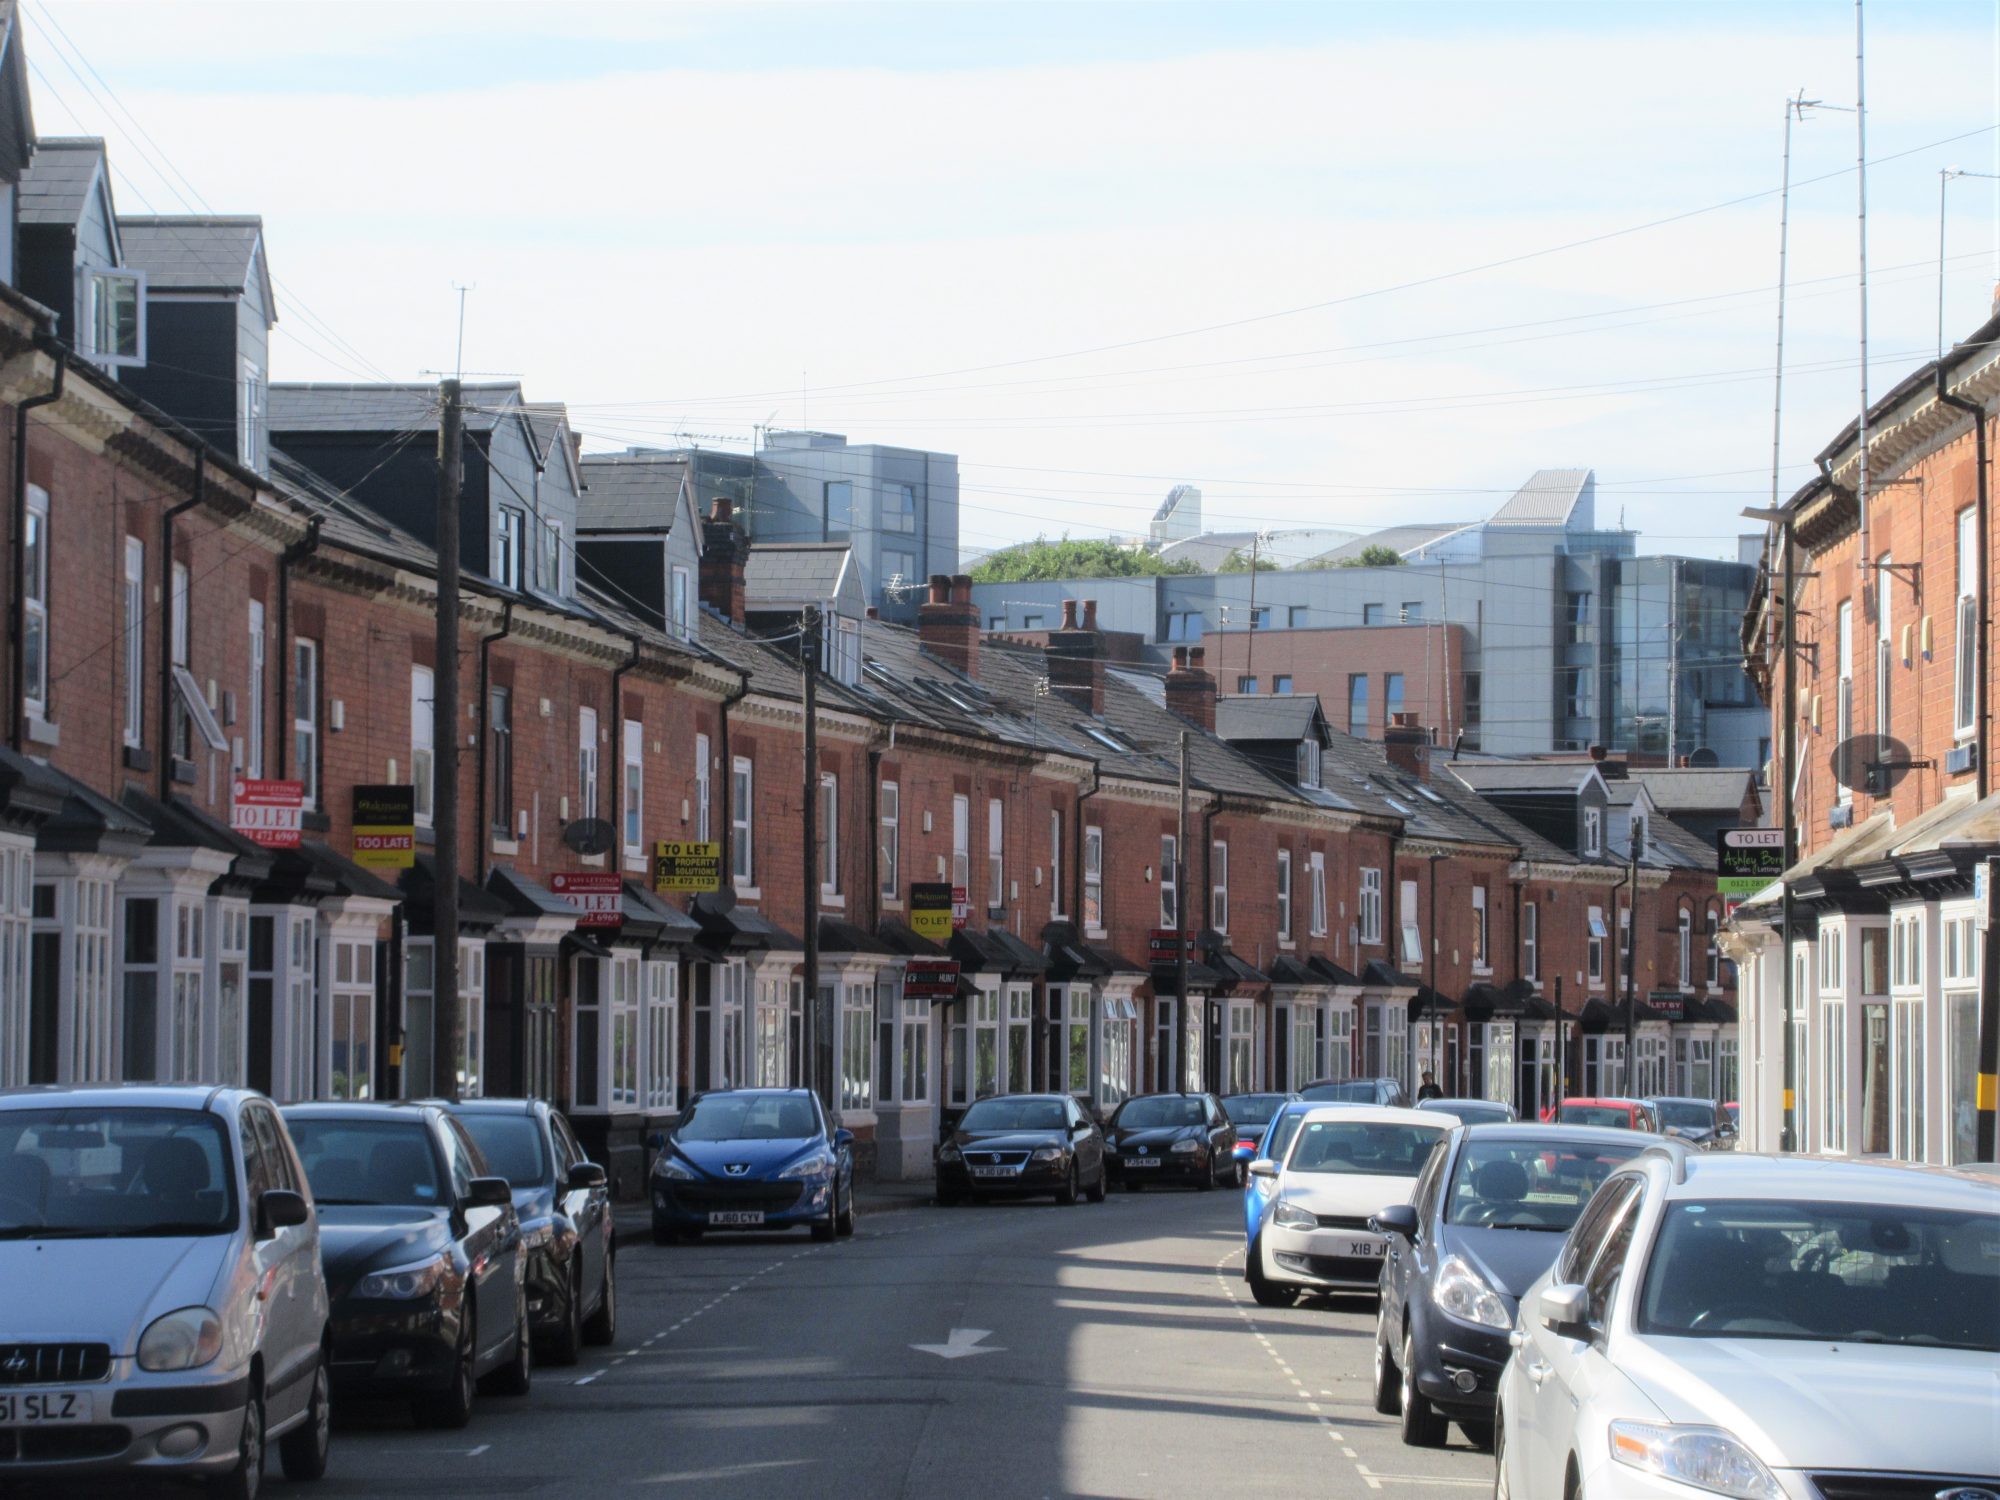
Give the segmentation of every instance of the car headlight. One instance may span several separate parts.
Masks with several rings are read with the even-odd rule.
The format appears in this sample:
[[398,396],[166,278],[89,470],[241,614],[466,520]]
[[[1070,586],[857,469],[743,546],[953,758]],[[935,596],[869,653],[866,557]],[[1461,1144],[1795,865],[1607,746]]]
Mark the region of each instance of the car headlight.
[[1718,1427],[1617,1420],[1609,1424],[1608,1437],[1611,1456],[1616,1462],[1708,1492],[1741,1500],[1782,1500],[1783,1492],[1766,1466],[1732,1434]]
[[546,1221],[528,1228],[524,1231],[522,1239],[524,1248],[532,1251],[548,1247],[553,1242],[555,1233],[553,1221]]
[[1448,1255],[1442,1261],[1432,1293],[1433,1300],[1442,1311],[1465,1322],[1501,1329],[1511,1329],[1514,1321],[1504,1302],[1469,1263],[1457,1255]]
[[825,1175],[833,1170],[834,1163],[831,1157],[822,1153],[815,1153],[793,1163],[777,1174],[779,1179],[793,1180],[817,1177]]
[[654,1168],[656,1175],[672,1180],[681,1181],[697,1181],[697,1174],[688,1166],[676,1157],[663,1155],[657,1161]]
[[153,1372],[178,1371],[198,1368],[214,1361],[222,1348],[222,1328],[218,1315],[205,1305],[179,1309],[164,1315],[148,1326],[138,1343],[137,1362],[141,1369]]
[[1192,1153],[1199,1149],[1199,1143],[1192,1138],[1175,1141],[1170,1148],[1170,1152],[1176,1154],[1183,1154]]
[[1046,1146],[1033,1150],[1032,1159],[1036,1161],[1051,1162],[1061,1160],[1065,1154],[1064,1147]]
[[1273,1222],[1278,1227],[1309,1230],[1318,1228],[1318,1218],[1313,1212],[1281,1198],[1274,1209]]
[[957,1162],[961,1160],[961,1151],[954,1145],[944,1145],[938,1153],[938,1160],[942,1162]]
[[358,1282],[352,1295],[361,1300],[411,1300],[427,1296],[434,1292],[451,1264],[449,1253],[441,1253],[427,1261],[371,1272]]

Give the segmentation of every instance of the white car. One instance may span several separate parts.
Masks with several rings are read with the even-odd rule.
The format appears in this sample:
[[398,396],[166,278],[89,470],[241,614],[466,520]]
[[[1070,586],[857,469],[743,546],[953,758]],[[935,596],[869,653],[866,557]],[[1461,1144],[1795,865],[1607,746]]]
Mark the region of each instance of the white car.
[[1368,1227],[1368,1218],[1386,1206],[1409,1203],[1417,1179],[1436,1144],[1458,1121],[1436,1112],[1394,1107],[1337,1105],[1314,1109],[1305,1115],[1281,1162],[1265,1159],[1250,1164],[1252,1177],[1270,1189],[1245,1259],[1245,1278],[1260,1306],[1287,1306],[1304,1292],[1375,1294],[1388,1242]]
[[2000,1200],[1990,1183],[1952,1171],[1824,1159],[1706,1152],[1657,1145],[1606,1179],[1579,1217],[1552,1269],[1524,1294],[1498,1396],[1496,1496],[1635,1500],[1714,1494],[1742,1500],[1977,1500],[2000,1491]]

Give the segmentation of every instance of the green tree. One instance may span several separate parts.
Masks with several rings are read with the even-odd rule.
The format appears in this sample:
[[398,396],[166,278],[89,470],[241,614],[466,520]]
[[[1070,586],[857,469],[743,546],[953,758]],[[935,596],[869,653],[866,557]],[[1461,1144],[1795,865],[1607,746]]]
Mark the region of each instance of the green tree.
[[1097,577],[1124,577],[1192,574],[1201,571],[1190,562],[1163,563],[1151,553],[1122,546],[1108,540],[1073,540],[1066,536],[1057,542],[1043,537],[986,555],[969,572],[976,583],[1049,581]]
[[1271,558],[1260,553],[1254,555],[1240,548],[1232,551],[1217,568],[1218,573],[1243,573],[1253,571],[1276,571],[1279,567]]
[[1405,565],[1405,559],[1396,549],[1382,544],[1369,544],[1358,554],[1341,560],[1337,565],[1343,567],[1391,567]]

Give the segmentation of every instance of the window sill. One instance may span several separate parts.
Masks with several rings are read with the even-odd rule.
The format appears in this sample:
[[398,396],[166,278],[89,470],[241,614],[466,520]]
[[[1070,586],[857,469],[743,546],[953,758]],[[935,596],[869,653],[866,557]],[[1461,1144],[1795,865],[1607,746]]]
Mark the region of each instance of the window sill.
[[628,851],[623,857],[623,869],[625,873],[643,875],[648,872],[648,864],[643,855],[635,855]]
[[499,855],[512,856],[518,855],[520,847],[519,842],[515,840],[499,838],[495,837],[491,842],[490,848],[492,853]]
[[58,726],[54,723],[43,719],[40,714],[30,710],[27,716],[27,737],[33,742],[50,746],[60,745],[60,735]]
[[171,762],[171,779],[176,783],[191,786],[197,784],[198,777],[195,765],[192,761],[174,757]]
[[1101,927],[1086,927],[1083,932],[1087,940],[1096,941],[1106,940],[1108,936],[1108,930]]
[[1277,947],[1283,951],[1295,951],[1298,945],[1295,940],[1282,936],[1277,939]]
[[123,764],[128,769],[143,772],[152,771],[154,764],[153,757],[143,746],[127,743],[123,749]]
[[756,886],[737,882],[733,887],[734,893],[738,900],[752,902],[761,901],[761,890]]
[[327,833],[331,831],[332,825],[330,816],[309,806],[302,811],[301,820],[303,830],[318,833]]
[[842,911],[846,910],[846,900],[843,894],[832,892],[822,888],[819,895],[819,904],[822,908]]
[[587,868],[600,869],[604,867],[605,861],[605,856],[601,854],[579,857],[579,863]]
[[1473,975],[1481,977],[1489,977],[1494,973],[1490,964],[1475,964],[1470,968]]
[[887,912],[900,912],[904,911],[904,905],[899,899],[883,896],[879,903],[881,910]]

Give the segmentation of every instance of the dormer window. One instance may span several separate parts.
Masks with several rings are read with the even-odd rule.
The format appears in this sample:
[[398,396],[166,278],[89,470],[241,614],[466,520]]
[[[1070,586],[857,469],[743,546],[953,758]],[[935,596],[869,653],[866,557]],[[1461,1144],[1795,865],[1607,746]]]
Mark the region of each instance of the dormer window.
[[1321,768],[1322,746],[1316,738],[1309,738],[1300,742],[1297,753],[1297,781],[1299,786],[1306,788],[1318,788],[1321,783]]
[[1583,853],[1587,856],[1601,855],[1603,846],[1602,809],[1593,807],[1584,809],[1584,830]]
[[146,361],[144,308],[146,279],[143,273],[124,270],[88,270],[83,277],[83,302],[79,323],[85,346],[82,353],[96,362],[108,366],[142,366]]

